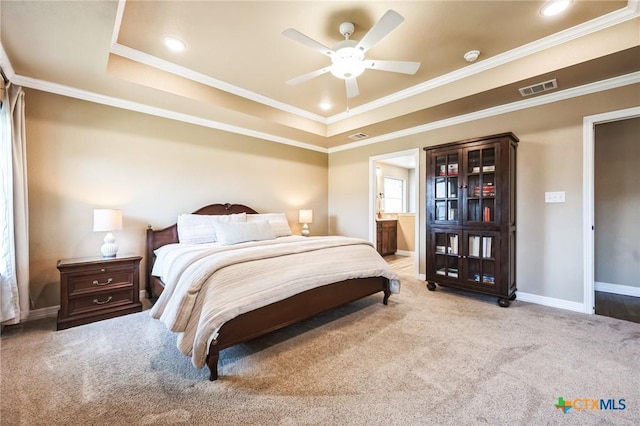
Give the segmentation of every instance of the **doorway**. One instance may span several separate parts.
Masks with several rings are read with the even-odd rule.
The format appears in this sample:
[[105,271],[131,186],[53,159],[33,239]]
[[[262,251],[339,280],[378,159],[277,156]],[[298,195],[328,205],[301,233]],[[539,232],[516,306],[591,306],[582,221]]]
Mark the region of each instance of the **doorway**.
[[595,265],[595,314],[608,316],[640,323],[640,225],[638,221],[640,217],[640,170],[637,166],[640,162],[640,144],[637,139],[640,134],[640,117],[605,123],[595,125],[594,165],[595,251],[594,261]]
[[[595,169],[596,125],[631,119],[640,117],[640,106],[623,110],[585,117],[583,121],[583,207],[584,245],[583,249],[584,261],[584,312],[591,314],[596,313],[596,302],[595,298],[596,286],[596,235],[595,228],[596,224]],[[623,286],[627,289],[631,288],[633,293],[639,290],[636,282],[635,287]],[[604,290],[619,291],[620,288],[609,287]],[[598,284],[602,291],[602,286]]]
[[397,256],[411,257],[413,261],[412,274],[417,277],[419,272],[419,194],[419,148],[370,157],[369,200],[369,240],[377,246],[377,232],[378,220],[393,219],[397,220]]

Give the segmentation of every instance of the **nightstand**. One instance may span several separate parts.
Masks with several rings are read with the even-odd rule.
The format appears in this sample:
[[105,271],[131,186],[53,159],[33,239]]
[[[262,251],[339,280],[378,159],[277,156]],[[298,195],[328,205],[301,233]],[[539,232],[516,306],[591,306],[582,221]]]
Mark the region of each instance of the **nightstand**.
[[60,309],[58,314],[57,329],[60,330],[75,326],[141,311],[142,307],[139,298],[139,265],[142,257],[133,255],[119,255],[114,258],[93,257],[89,258],[66,259],[58,261],[57,268],[60,272]]

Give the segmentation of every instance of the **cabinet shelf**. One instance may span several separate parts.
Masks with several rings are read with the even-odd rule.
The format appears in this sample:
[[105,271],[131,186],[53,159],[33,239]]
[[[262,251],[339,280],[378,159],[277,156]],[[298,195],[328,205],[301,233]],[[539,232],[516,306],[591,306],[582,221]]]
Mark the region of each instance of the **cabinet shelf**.
[[425,148],[427,164],[426,183],[427,234],[426,277],[428,290],[435,290],[437,284],[497,296],[499,305],[505,307],[514,299],[516,290],[515,271],[515,169],[518,138],[510,132]]
[[477,260],[490,261],[496,261],[496,259],[492,257],[491,257],[473,256],[469,255],[466,257],[469,259]]

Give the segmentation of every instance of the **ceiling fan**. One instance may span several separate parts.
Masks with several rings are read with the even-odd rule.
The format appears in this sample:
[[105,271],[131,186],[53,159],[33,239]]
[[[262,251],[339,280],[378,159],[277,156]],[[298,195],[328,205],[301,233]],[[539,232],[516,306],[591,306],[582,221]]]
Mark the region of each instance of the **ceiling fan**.
[[365,59],[365,53],[400,24],[405,20],[401,15],[393,10],[388,10],[382,17],[365,35],[360,41],[349,39],[355,28],[352,22],[344,22],[339,27],[339,31],[346,39],[329,48],[294,29],[290,28],[282,32],[283,35],[329,57],[332,63],[328,66],[302,75],[287,81],[288,85],[296,85],[329,72],[338,78],[345,80],[347,98],[352,98],[360,95],[356,78],[367,69],[371,69],[406,74],[415,74],[420,66],[420,62],[390,61]]

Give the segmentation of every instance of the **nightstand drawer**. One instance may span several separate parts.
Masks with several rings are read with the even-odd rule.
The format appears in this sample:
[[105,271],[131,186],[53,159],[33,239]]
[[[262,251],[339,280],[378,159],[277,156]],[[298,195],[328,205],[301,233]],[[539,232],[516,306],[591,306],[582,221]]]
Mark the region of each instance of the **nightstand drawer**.
[[89,295],[69,300],[68,305],[69,311],[69,315],[76,315],[113,308],[121,305],[125,305],[133,303],[134,297],[132,288],[118,291],[92,295]]
[[84,274],[73,274],[68,277],[68,288],[69,296],[73,296],[84,293],[96,291],[101,291],[110,288],[126,286],[131,286],[133,281],[133,274],[131,268],[117,270],[115,268],[113,272],[100,272]]

